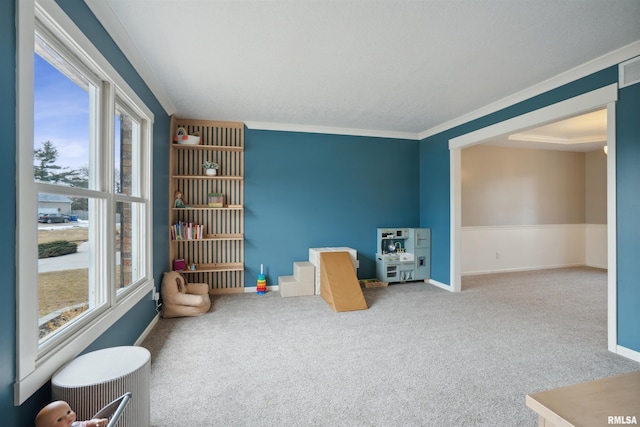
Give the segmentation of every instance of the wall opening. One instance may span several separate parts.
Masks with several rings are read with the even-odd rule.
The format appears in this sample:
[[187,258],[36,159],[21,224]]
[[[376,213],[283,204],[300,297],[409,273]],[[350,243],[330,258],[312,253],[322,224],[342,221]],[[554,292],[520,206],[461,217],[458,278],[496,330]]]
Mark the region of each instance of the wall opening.
[[613,84],[570,99],[512,118],[449,140],[450,158],[450,196],[451,204],[450,208],[451,218],[450,241],[451,245],[450,282],[452,292],[461,292],[461,195],[461,149],[480,144],[501,136],[540,126],[603,108],[607,109],[607,219],[607,244],[608,272],[607,276],[608,302],[608,349],[615,353],[617,329],[616,321],[617,317],[616,290],[617,275],[616,266],[616,241],[615,156],[615,102],[617,98],[617,84]]

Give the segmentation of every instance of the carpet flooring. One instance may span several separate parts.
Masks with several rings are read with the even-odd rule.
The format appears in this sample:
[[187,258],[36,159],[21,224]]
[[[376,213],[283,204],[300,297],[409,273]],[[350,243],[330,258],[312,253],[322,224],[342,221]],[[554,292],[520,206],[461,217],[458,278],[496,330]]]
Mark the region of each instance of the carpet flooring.
[[386,288],[363,290],[370,309],[335,314],[320,296],[281,298],[278,292],[214,296],[211,312],[196,318],[161,319],[142,345],[152,353],[151,418],[154,427],[199,426],[537,426],[537,415],[524,405],[526,394],[618,374],[640,370],[640,364],[607,351],[607,292],[606,271],[588,268],[560,269],[463,277],[463,292],[453,293],[419,282],[392,285]]

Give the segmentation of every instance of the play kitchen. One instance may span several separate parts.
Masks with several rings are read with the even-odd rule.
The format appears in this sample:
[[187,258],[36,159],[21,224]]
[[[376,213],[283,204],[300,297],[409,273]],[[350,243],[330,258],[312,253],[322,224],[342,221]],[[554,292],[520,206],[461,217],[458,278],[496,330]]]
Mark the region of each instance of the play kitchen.
[[377,228],[376,276],[378,280],[390,283],[423,280],[430,278],[430,229],[426,228]]

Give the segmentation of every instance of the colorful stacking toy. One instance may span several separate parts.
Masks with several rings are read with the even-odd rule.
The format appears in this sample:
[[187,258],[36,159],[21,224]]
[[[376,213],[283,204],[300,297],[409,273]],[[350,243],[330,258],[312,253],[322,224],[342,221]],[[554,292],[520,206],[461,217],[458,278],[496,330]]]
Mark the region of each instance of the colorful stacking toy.
[[261,263],[261,271],[259,275],[258,276],[257,285],[257,289],[256,289],[258,294],[265,294],[266,292],[266,277],[264,273],[263,272],[263,266]]

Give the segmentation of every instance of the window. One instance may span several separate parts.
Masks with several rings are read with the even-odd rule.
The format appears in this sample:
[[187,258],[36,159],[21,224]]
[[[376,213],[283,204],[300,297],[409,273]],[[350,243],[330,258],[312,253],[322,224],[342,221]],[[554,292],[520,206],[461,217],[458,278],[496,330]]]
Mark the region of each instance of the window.
[[145,212],[146,206],[141,196],[140,152],[141,148],[140,139],[141,120],[134,112],[129,110],[124,101],[116,98],[115,111],[115,141],[113,154],[114,164],[115,222],[116,289],[118,294],[144,277],[145,270],[144,259],[144,246],[143,242],[144,230],[140,228]]
[[38,25],[35,36],[34,67],[34,186],[38,196],[37,211],[38,277],[39,344],[42,349],[50,346],[49,342],[76,324],[81,324],[80,319],[105,306],[107,296],[100,288],[104,275],[89,258],[100,251],[96,217],[100,216],[99,206],[104,205],[106,192],[99,192],[99,198],[89,192],[100,188],[100,176],[93,172],[97,169],[94,163],[101,157],[92,154],[99,139],[91,130],[99,127],[99,103],[104,94],[102,83],[97,76],[83,71],[66,59],[61,49],[57,50],[50,44],[56,40],[43,28]]
[[19,3],[19,37],[18,140],[18,264],[17,293],[18,297],[17,372],[15,403],[20,404],[45,383],[60,366],[75,356],[113,324],[152,289],[150,240],[144,237],[151,234],[150,172],[152,113],[53,1],[28,5]]

